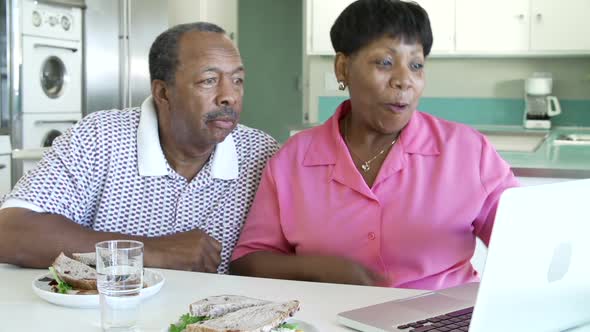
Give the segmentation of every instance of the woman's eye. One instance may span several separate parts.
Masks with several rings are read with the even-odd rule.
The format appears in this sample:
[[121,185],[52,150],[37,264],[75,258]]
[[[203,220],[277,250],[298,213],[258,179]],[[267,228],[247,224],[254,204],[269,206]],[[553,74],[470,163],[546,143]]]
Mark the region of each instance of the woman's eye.
[[421,70],[424,66],[422,63],[412,63],[411,65],[411,69],[415,71]]
[[391,66],[393,64],[391,60],[389,59],[385,59],[377,61],[377,64],[380,66]]

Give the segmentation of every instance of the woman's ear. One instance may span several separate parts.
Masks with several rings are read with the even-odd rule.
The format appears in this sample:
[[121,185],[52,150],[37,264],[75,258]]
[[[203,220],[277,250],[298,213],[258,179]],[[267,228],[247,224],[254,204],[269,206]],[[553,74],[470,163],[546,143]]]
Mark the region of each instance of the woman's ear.
[[346,55],[340,52],[338,52],[335,57],[334,64],[334,70],[336,78],[339,84],[339,86],[341,82],[344,86],[344,87],[348,86],[348,65],[349,57]]

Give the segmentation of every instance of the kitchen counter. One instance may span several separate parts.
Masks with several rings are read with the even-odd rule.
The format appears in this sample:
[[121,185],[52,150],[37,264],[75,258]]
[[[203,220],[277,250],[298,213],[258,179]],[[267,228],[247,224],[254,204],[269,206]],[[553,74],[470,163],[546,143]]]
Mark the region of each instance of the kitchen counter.
[[590,128],[582,127],[558,127],[548,130],[525,129],[520,126],[475,126],[477,130],[494,131],[529,132],[547,132],[548,136],[542,144],[533,152],[524,152],[498,151],[503,158],[510,164],[516,176],[523,177],[564,178],[590,178],[590,145],[557,145],[553,143],[558,136],[565,134],[590,134]]
[[[479,130],[491,131],[524,132],[546,132],[548,136],[539,148],[532,152],[524,152],[498,151],[501,156],[510,164],[516,176],[521,177],[554,178],[566,178],[571,179],[586,178],[590,178],[590,145],[585,146],[563,145],[554,145],[553,142],[559,135],[566,134],[590,134],[590,128],[586,127],[556,127],[550,130],[526,129],[521,126],[504,126],[494,125],[482,126],[472,126]],[[310,124],[306,124],[292,127],[290,132],[291,136],[297,132],[315,126]]]

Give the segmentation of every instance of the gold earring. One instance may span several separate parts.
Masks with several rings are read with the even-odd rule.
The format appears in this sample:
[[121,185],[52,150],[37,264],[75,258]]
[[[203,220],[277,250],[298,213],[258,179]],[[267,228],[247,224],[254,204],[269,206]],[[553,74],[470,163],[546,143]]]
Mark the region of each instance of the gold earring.
[[343,81],[339,81],[338,84],[338,88],[340,91],[344,91],[346,87],[345,83]]

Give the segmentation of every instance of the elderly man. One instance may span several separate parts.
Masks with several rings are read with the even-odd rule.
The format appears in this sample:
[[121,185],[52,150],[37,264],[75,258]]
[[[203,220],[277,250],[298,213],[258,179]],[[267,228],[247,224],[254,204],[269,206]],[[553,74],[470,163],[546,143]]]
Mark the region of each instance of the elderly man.
[[0,261],[28,267],[48,267],[61,250],[66,253],[92,251],[96,242],[111,239],[132,239],[145,242],[144,262],[146,266],[212,272],[227,273],[228,262],[259,183],[262,170],[266,162],[278,148],[277,142],[261,131],[237,124],[242,107],[244,70],[239,52],[221,27],[207,23],[193,23],[174,27],[161,34],[152,45],[149,56],[151,94],[139,108],[94,112],[56,140],[36,169],[24,176],[4,199],[0,213]]

